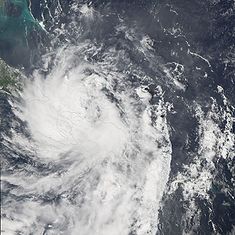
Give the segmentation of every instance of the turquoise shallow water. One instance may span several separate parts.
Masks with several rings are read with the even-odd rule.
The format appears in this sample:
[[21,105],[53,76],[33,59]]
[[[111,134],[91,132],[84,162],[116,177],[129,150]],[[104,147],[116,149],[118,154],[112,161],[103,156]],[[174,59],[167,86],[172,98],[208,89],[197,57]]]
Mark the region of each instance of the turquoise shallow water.
[[39,23],[35,20],[31,13],[29,9],[29,5],[27,0],[0,0],[0,41],[4,43],[4,42],[9,44],[12,46],[27,46],[28,44],[27,40],[28,36],[29,33],[35,30],[38,30],[40,27]]

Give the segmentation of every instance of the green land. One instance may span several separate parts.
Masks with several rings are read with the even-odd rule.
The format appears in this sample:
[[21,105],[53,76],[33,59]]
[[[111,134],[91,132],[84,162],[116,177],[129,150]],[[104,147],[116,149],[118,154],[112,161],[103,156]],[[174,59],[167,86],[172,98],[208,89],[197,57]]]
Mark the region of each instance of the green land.
[[4,61],[0,59],[0,92],[3,91],[10,93],[15,90],[19,90],[23,88],[22,87],[20,80],[21,74],[15,69],[7,65]]

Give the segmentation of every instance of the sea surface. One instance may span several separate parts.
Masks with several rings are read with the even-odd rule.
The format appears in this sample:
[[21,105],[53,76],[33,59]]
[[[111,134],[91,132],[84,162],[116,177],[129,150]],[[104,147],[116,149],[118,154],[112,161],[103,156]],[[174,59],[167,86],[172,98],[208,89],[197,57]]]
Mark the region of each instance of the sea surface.
[[2,168],[1,175],[2,235],[195,235],[235,235],[235,73],[235,2],[231,0],[110,0],[78,1],[68,0],[33,0],[29,5],[29,10],[41,28],[37,35],[34,31],[26,35],[28,44],[24,54],[19,46],[0,54],[8,63],[18,68],[22,75],[23,88],[11,94],[0,90],[0,149]]

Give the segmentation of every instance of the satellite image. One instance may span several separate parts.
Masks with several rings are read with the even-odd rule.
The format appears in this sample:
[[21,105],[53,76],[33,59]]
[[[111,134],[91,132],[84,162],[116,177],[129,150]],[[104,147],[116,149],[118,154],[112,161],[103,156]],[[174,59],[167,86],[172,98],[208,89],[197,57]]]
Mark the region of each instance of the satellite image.
[[0,0],[0,146],[1,168],[1,235],[235,235],[235,0],[30,0]]

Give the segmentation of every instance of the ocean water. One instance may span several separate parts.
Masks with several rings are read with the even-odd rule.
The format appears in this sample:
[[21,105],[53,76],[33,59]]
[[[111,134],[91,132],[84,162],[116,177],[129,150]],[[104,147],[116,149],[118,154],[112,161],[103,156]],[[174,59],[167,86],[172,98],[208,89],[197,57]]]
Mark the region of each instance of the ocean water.
[[235,213],[234,196],[234,121],[234,58],[233,27],[234,3],[218,1],[197,1],[189,3],[178,1],[143,1],[39,1],[31,3],[30,10],[41,26],[45,37],[39,47],[37,61],[30,61],[29,66],[20,70],[24,74],[23,89],[11,94],[1,92],[1,157],[2,165],[1,179],[2,183],[2,234],[87,235],[134,235],[161,234],[165,235],[196,234],[234,234]]

